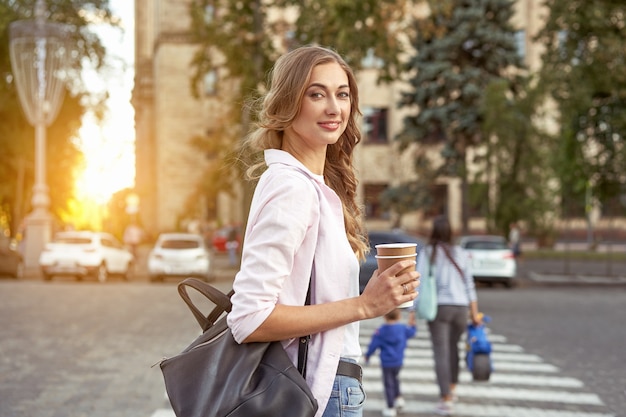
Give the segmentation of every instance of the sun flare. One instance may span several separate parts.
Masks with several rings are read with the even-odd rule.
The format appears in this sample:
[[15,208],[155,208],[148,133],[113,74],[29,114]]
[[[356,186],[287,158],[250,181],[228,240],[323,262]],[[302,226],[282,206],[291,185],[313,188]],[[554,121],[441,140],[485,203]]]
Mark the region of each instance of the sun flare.
[[134,187],[135,167],[134,140],[132,131],[126,126],[120,124],[99,126],[95,121],[86,119],[80,130],[80,146],[84,154],[85,162],[82,173],[79,173],[76,184],[77,197],[82,201],[89,200],[101,205],[106,204],[114,193],[122,189]]
[[134,187],[135,175],[135,150],[134,109],[131,102],[134,74],[134,3],[126,0],[111,0],[111,7],[117,19],[121,19],[125,31],[121,32],[117,29],[93,19],[90,29],[99,36],[106,48],[106,71],[99,72],[89,68],[84,69],[81,75],[85,83],[94,94],[101,97],[106,91],[107,97],[107,111],[103,120],[97,120],[93,113],[88,111],[83,117],[81,127],[76,138],[78,148],[83,152],[84,162],[81,167],[77,167],[75,185],[75,197],[68,204],[68,211],[61,216],[64,222],[75,227],[100,229],[108,215],[106,205],[114,194],[122,189]]

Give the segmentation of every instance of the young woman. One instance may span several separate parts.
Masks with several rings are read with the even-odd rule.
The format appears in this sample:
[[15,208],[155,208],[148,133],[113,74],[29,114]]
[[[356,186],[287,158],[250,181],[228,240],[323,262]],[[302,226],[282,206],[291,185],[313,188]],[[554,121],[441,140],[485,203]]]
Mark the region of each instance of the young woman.
[[446,216],[439,216],[434,219],[429,245],[419,253],[417,269],[421,274],[427,274],[430,267],[434,268],[434,273],[437,285],[437,297],[438,307],[437,314],[434,320],[428,322],[432,346],[434,353],[435,371],[440,393],[440,400],[436,407],[435,412],[440,415],[451,415],[456,397],[455,391],[459,374],[459,357],[458,344],[461,337],[467,328],[468,316],[476,325],[482,321],[478,309],[474,280],[468,269],[468,254],[460,247],[452,244],[452,229]]
[[[360,368],[356,363],[362,354],[359,342],[359,321],[379,316],[416,297],[415,289],[419,284],[417,271],[395,275],[415,262],[404,260],[385,271],[375,272],[366,289],[359,295],[358,280],[359,262],[368,248],[361,219],[361,212],[355,200],[357,183],[352,163],[353,150],[361,138],[358,126],[358,90],[353,72],[336,52],[322,47],[305,45],[278,58],[272,71],[271,82],[258,114],[258,125],[244,143],[249,151],[263,151],[265,163],[250,167],[249,176],[255,179],[262,170],[252,201],[245,235],[240,269],[234,281],[233,309],[227,320],[238,343],[279,340],[296,364],[299,336],[311,334],[306,379],[319,404],[318,416],[361,416],[365,396],[360,381]],[[304,306],[310,279],[311,283],[311,305]]]

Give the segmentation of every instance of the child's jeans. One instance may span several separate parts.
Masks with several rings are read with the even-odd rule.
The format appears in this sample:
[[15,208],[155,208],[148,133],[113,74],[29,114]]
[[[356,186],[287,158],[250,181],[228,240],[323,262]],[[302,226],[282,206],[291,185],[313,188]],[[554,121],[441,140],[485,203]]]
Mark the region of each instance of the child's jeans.
[[396,399],[401,395],[400,390],[399,379],[399,375],[401,368],[400,366],[396,367],[382,367],[383,375],[383,380],[386,399],[387,404],[388,408],[393,408]]

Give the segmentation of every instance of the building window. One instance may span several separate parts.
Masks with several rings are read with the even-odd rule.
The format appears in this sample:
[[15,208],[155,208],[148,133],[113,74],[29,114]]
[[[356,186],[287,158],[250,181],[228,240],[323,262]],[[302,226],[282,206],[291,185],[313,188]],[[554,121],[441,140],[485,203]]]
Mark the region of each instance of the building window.
[[204,79],[204,91],[206,96],[212,96],[217,94],[217,72],[214,68],[205,74]]
[[388,123],[388,108],[381,108],[365,107],[363,111],[364,119],[363,131],[365,135],[365,143],[374,143],[383,144],[388,143],[387,127]]
[[526,56],[526,31],[524,30],[519,30],[515,32],[515,42],[518,54],[522,60],[525,60]]
[[367,68],[376,69],[381,69],[384,65],[384,61],[376,56],[372,47],[367,50],[366,56],[362,59],[361,64],[364,69],[369,69]]
[[213,23],[215,21],[216,13],[216,9],[214,5],[212,4],[207,4],[204,9],[204,18],[205,24],[209,25]]
[[381,194],[388,188],[387,184],[364,184],[365,215],[367,218],[374,219],[382,219],[388,217],[388,213],[382,209],[380,198]]

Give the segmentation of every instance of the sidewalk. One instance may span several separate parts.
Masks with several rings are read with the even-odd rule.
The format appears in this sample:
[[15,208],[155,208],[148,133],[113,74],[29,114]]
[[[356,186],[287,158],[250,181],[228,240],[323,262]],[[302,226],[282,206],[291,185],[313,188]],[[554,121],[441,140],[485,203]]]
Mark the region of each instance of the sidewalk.
[[[589,251],[589,244],[585,241],[575,240],[577,241],[557,241],[551,250],[564,252],[567,251],[577,252],[584,251]],[[594,252],[603,253],[626,253],[626,242],[599,242]],[[536,239],[524,241],[521,243],[522,251],[531,251],[542,250],[537,247]]]
[[548,274],[544,274],[531,271],[527,275],[526,279],[534,283],[558,285],[558,284],[575,285],[626,285],[626,276],[601,276],[579,275],[569,274],[571,275]]

